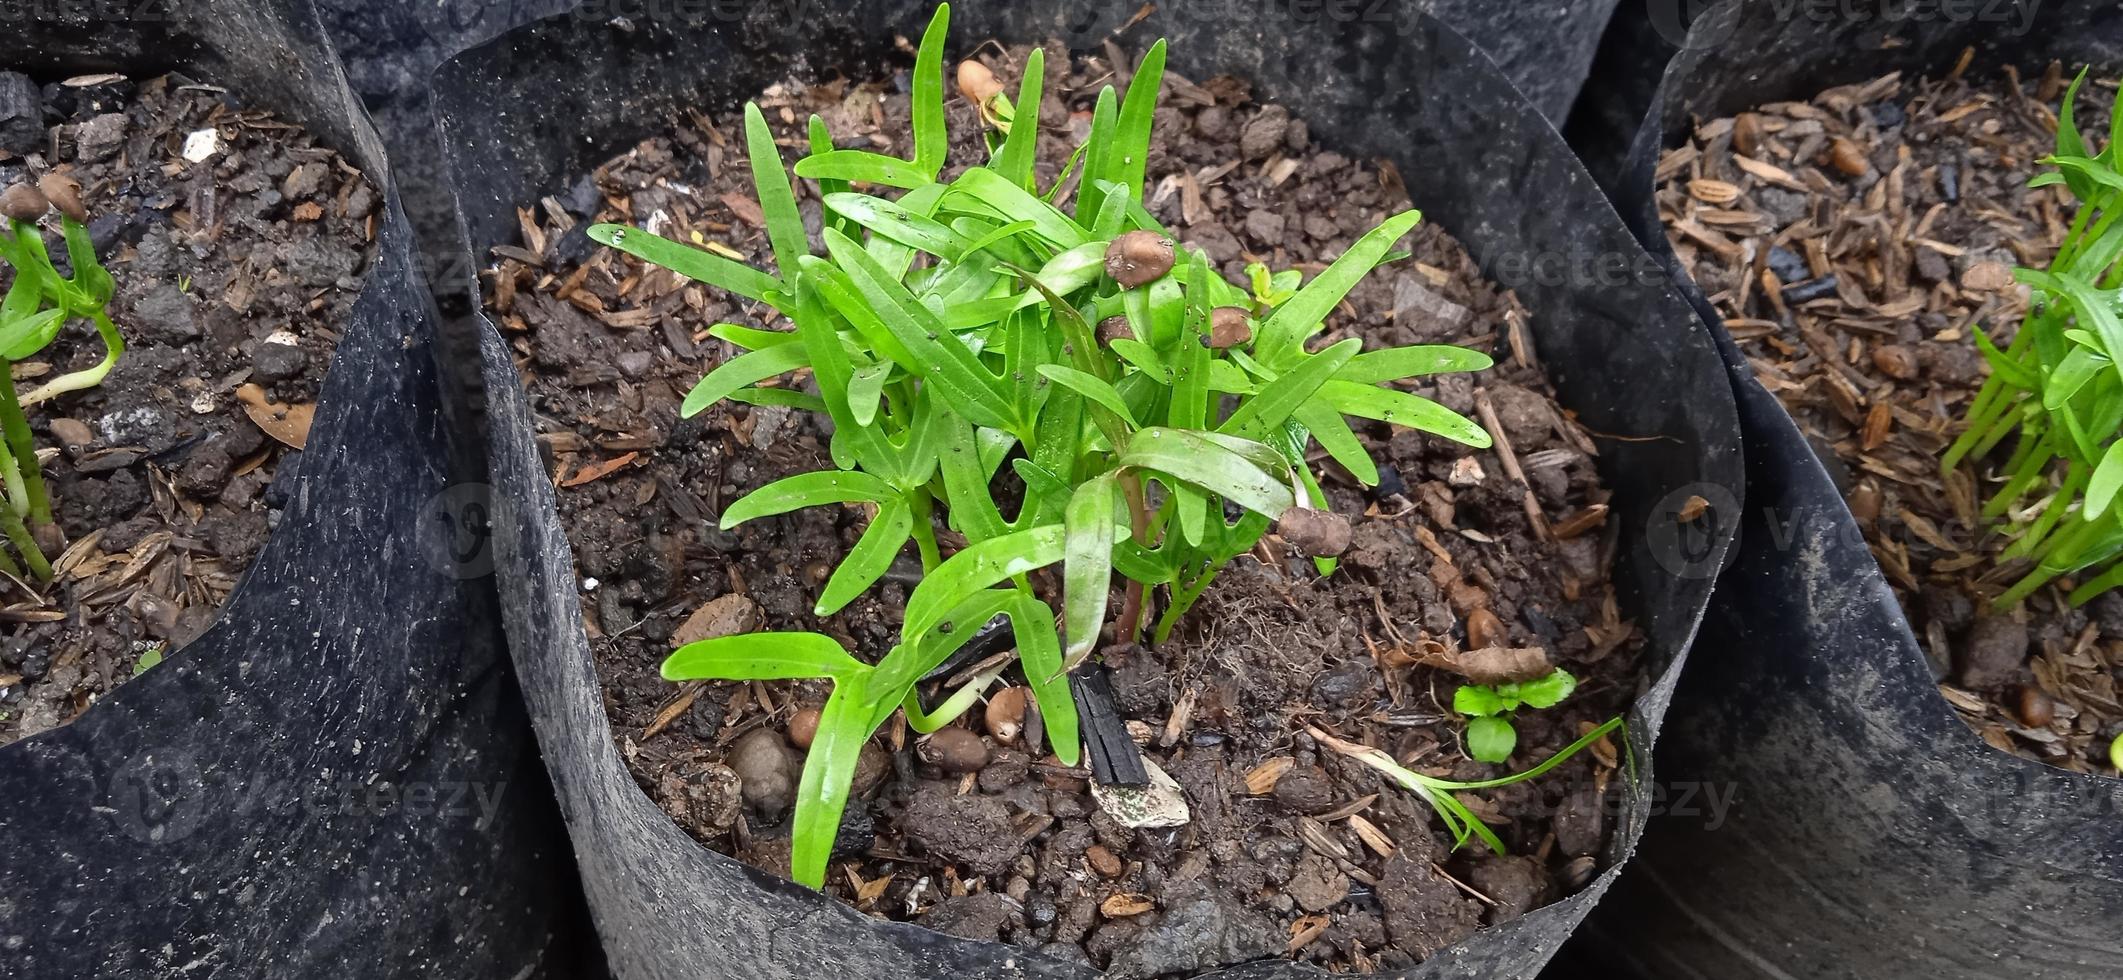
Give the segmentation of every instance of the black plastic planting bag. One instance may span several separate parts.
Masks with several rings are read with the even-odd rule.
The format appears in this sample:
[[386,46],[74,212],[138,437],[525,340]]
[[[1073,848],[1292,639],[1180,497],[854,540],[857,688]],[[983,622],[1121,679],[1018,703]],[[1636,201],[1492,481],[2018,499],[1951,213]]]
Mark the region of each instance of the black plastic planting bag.
[[[1343,153],[1391,157],[1408,178],[1415,204],[1467,246],[1493,276],[1517,288],[1563,400],[1594,430],[1629,437],[1602,443],[1602,474],[1614,490],[1625,610],[1648,634],[1650,685],[1630,714],[1635,771],[1604,866],[1625,862],[1647,812],[1650,748],[1731,533],[1741,476],[1730,387],[1701,324],[1642,251],[1555,133],[1480,53],[1435,20],[1418,16],[1396,25],[1283,17],[1270,9],[1235,20],[1218,7],[1163,7],[1123,36],[1131,44],[1168,36],[1176,72],[1202,78],[1226,69],[1250,75],[1263,95],[1307,119],[1317,137]],[[556,517],[553,483],[535,442],[533,417],[506,347],[483,324],[497,514],[496,549],[506,626],[606,950],[618,977],[1086,977],[1091,972],[1019,949],[950,938],[911,926],[882,922],[697,845],[638,789],[616,752],[582,624],[572,552]],[[757,5],[740,21],[670,17],[613,24],[572,15],[515,30],[444,65],[434,80],[435,107],[468,241],[475,257],[518,240],[517,205],[541,198],[656,130],[686,106],[722,113],[794,70],[862,77],[893,56],[892,38],[930,16],[928,0],[887,0],[822,8]],[[1446,949],[1408,977],[1531,977],[1606,889],[1611,869],[1582,894]],[[1035,40],[1082,28],[1089,16],[1080,3],[966,3],[953,7],[953,37]],[[1231,972],[1230,977],[1316,976],[1311,969],[1274,961]],[[1138,12],[1136,4],[1102,6],[1090,21],[1100,37]],[[1684,531],[1673,515],[1698,494],[1715,507]]]
[[[1990,748],[1960,721],[1937,693],[1927,662],[1841,497],[1789,417],[1756,382],[1721,327],[1713,330],[1734,372],[1747,448],[1748,498],[1739,551],[1719,586],[1659,754],[1662,780],[1734,800],[1722,822],[1679,814],[1654,820],[1638,857],[1586,930],[1587,952],[1660,978],[2097,978],[2123,976],[2123,917],[2123,781],[2059,770]],[[1791,5],[1771,1],[1719,8],[1697,23],[1664,79],[1657,114],[1642,127],[1623,203],[1645,243],[1672,263],[1652,200],[1652,169],[1661,146],[1685,133],[1691,117],[1710,119],[1889,72],[1944,73],[1972,45],[1977,53],[1969,72],[1992,72],[2007,64],[2092,63],[2104,78],[2123,68],[2123,9],[2111,0],[1973,5],[1969,16],[1879,19],[1782,15]],[[1718,323],[1706,300],[1679,275],[1706,322]]]
[[[276,530],[211,629],[67,725],[0,749],[0,976],[12,978],[519,978],[539,970],[572,869],[496,628],[491,595],[452,547],[447,443],[424,283],[410,263],[410,233],[388,194],[376,257],[341,335],[305,451],[283,459],[287,503]],[[0,14],[0,66],[48,79],[115,69],[141,79],[175,69],[307,128],[386,190],[390,175],[376,139],[345,85],[307,0],[193,0],[171,4],[19,4]]]

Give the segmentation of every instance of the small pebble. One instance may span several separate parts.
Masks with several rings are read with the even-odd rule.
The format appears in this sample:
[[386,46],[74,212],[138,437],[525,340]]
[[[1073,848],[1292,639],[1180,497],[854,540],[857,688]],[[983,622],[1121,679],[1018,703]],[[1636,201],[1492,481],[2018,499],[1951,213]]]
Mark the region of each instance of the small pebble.
[[2016,703],[2018,717],[2022,724],[2029,728],[2045,728],[2054,720],[2054,701],[2038,687],[2033,685],[2024,685],[2019,688]]

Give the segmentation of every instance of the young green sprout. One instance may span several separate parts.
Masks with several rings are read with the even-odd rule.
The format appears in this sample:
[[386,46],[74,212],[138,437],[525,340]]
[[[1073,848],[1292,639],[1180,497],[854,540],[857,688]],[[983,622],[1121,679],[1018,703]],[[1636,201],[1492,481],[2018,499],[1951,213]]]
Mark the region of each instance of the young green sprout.
[[1999,560],[2034,565],[1995,600],[2000,608],[2013,606],[2053,580],[2071,576],[2077,583],[2067,600],[2077,606],[2123,582],[2123,515],[2113,504],[2123,481],[2123,365],[2123,317],[2119,317],[2118,292],[2123,280],[2123,178],[2117,148],[2123,145],[2123,94],[2119,99],[2107,148],[2092,155],[2074,121],[2074,103],[2085,78],[2083,71],[2065,96],[2059,115],[2056,153],[2041,162],[2056,168],[2035,178],[2030,187],[2065,186],[2080,206],[2048,270],[2018,269],[2015,276],[2032,290],[2034,307],[2002,351],[1979,327],[1973,339],[1994,370],[1967,409],[1966,428],[1941,460],[1942,474],[1985,457],[2008,436],[2017,436],[2014,450],[2002,468],[2004,483],[1981,508],[1984,521],[2002,521],[2010,543]]
[[[757,106],[745,107],[744,139],[774,261],[767,271],[625,226],[595,225],[593,240],[770,307],[794,325],[788,332],[719,324],[709,334],[745,350],[706,376],[683,400],[686,417],[724,400],[804,408],[831,417],[833,470],[780,479],[729,506],[723,528],[812,506],[858,505],[871,513],[867,530],[823,586],[814,613],[832,615],[876,585],[911,539],[925,574],[906,602],[899,642],[871,667],[819,634],[763,633],[705,641],[676,650],[662,670],[668,680],[827,678],[834,684],[806,765],[795,817],[792,876],[820,888],[860,746],[900,708],[917,731],[933,731],[972,705],[992,674],[951,695],[935,713],[922,712],[913,687],[998,614],[1010,618],[1021,664],[1055,755],[1074,766],[1083,751],[1067,674],[1109,642],[1164,641],[1225,565],[1275,530],[1330,575],[1349,526],[1329,506],[1306,454],[1313,445],[1367,486],[1380,474],[1347,418],[1377,419],[1485,449],[1491,438],[1478,424],[1388,382],[1491,367],[1487,354],[1444,345],[1367,350],[1357,337],[1309,350],[1328,315],[1420,220],[1413,210],[1391,216],[1314,277],[1261,271],[1252,294],[1225,281],[1201,253],[1180,248],[1143,205],[1146,160],[1166,46],[1151,46],[1124,94],[1100,92],[1088,137],[1060,178],[1041,188],[1033,167],[1044,76],[1041,51],[1032,51],[1014,102],[989,89],[981,71],[959,76],[997,130],[988,161],[945,181],[944,39],[950,9],[940,6],[921,40],[912,79],[912,159],[836,147],[816,116],[794,175],[815,181],[827,212],[820,254],[813,251],[771,132]],[[946,556],[934,530],[939,514],[967,545]],[[1060,596],[1036,584],[1032,573],[1058,566]],[[1155,624],[1146,622],[1147,593],[1165,596]],[[853,188],[900,190],[892,199]]]
[[1455,692],[1453,707],[1456,712],[1470,718],[1466,733],[1467,751],[1476,760],[1488,763],[1505,763],[1517,745],[1517,734],[1510,717],[1521,706],[1539,709],[1552,707],[1567,698],[1576,689],[1576,678],[1565,670],[1558,669],[1537,680],[1489,685],[1464,685]]
[[[91,320],[106,345],[106,359],[95,368],[60,377],[23,397],[18,397],[10,372],[0,365],[0,476],[6,488],[6,504],[0,507],[0,526],[34,579],[48,582],[52,573],[45,551],[58,544],[58,535],[24,407],[55,394],[100,384],[125,344],[105,311],[115,284],[96,256],[86,228],[79,186],[71,177],[47,173],[34,184],[19,183],[0,193],[0,213],[7,225],[0,233],[0,261],[13,270],[13,281],[0,305],[0,359],[10,365],[37,354],[50,344],[67,321]],[[72,276],[59,275],[36,222],[56,209]],[[23,567],[0,551],[0,570],[20,575]]]

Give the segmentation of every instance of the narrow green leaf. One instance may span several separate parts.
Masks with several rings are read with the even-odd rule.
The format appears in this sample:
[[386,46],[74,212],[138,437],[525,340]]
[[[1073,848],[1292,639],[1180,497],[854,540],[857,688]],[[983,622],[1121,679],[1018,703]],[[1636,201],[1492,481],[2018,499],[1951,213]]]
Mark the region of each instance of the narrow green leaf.
[[1032,597],[1020,595],[1011,610],[1011,619],[1023,671],[1038,703],[1049,747],[1064,765],[1073,766],[1079,763],[1081,747],[1078,715],[1067,678],[1062,651],[1053,628],[1053,612],[1047,605]]
[[[2123,350],[2123,319],[2119,319],[2111,296],[2074,276],[2054,274],[2023,268],[2014,272],[2018,281],[2048,291],[2068,301],[2075,311],[2082,327],[2090,327],[2101,340],[2106,350]],[[2123,362],[2110,362],[2119,373],[2123,375]]]
[[1118,116],[1116,92],[1110,84],[1101,88],[1094,103],[1091,125],[1086,141],[1087,150],[1083,166],[1083,177],[1078,188],[1075,215],[1078,224],[1090,224],[1101,209],[1105,195],[1098,182],[1110,171],[1109,158],[1116,152],[1114,134]]
[[925,384],[935,384],[953,409],[977,424],[1007,429],[1018,427],[1009,393],[966,345],[946,329],[933,312],[912,297],[853,241],[832,231],[826,233],[827,248],[883,325],[912,357],[900,366],[919,374]]
[[982,465],[973,425],[953,416],[945,423],[944,440],[939,452],[939,467],[943,479],[948,515],[952,526],[967,536],[970,544],[1001,536],[1008,529],[989,491],[989,473]]
[[1364,276],[1377,266],[1394,244],[1421,221],[1420,212],[1410,210],[1393,216],[1366,234],[1282,305],[1278,306],[1262,325],[1253,349],[1267,362],[1278,365],[1290,362],[1302,349],[1302,343],[1320,330],[1326,317]]
[[822,634],[803,632],[754,632],[699,641],[679,647],[662,663],[661,676],[668,681],[712,680],[740,681],[824,678],[843,680],[866,672],[871,668],[854,659],[836,640]]
[[1361,353],[1335,376],[1338,380],[1367,384],[1373,384],[1443,373],[1485,371],[1493,366],[1493,359],[1486,353],[1449,345],[1421,345],[1392,348]]
[[1060,249],[1075,248],[1089,241],[1088,234],[1065,214],[998,173],[984,168],[973,168],[961,175],[951,184],[951,196],[965,196],[981,203],[1004,221],[1031,221],[1033,233]]
[[1036,368],[1040,374],[1070,389],[1114,413],[1131,429],[1138,427],[1128,406],[1117,391],[1108,383],[1083,371],[1057,364],[1045,364]]
[[774,139],[758,106],[748,101],[745,110],[745,126],[748,160],[778,270],[786,288],[787,279],[796,274],[800,257],[810,252],[801,215]]
[[835,614],[877,582],[883,576],[911,536],[913,519],[910,508],[900,500],[892,500],[882,506],[857,543],[829,579],[814,609],[815,614],[822,617]]
[[1095,650],[1105,619],[1112,579],[1112,555],[1115,538],[1115,475],[1111,471],[1078,486],[1067,506],[1064,583],[1064,612],[1068,642],[1064,669],[1071,669],[1087,660]]
[[942,620],[946,611],[968,597],[1015,577],[1055,563],[1063,559],[1066,531],[1062,525],[1054,524],[1004,535],[964,548],[929,573],[908,598],[902,635],[904,642],[917,642]]
[[862,748],[875,726],[866,725],[872,706],[868,676],[856,675],[837,682],[824,707],[800,777],[792,826],[791,877],[799,883],[822,891],[831,852],[838,832]]
[[1154,348],[1138,340],[1126,338],[1119,338],[1109,342],[1109,347],[1129,365],[1150,376],[1161,384],[1169,384],[1172,380],[1171,368],[1167,367]]
[[2108,512],[2119,488],[2123,488],[2123,439],[2110,444],[2104,452],[2092,474],[2086,490],[2085,505],[2086,519],[2091,520],[2098,518]]
[[1114,146],[1104,159],[1105,171],[1096,175],[1102,179],[1125,185],[1127,198],[1141,200],[1145,187],[1145,170],[1157,100],[1160,93],[1166,58],[1166,42],[1159,38],[1142,58],[1132,76],[1119,111],[1114,136]]
[[834,180],[874,184],[910,190],[932,183],[931,179],[914,164],[908,161],[864,150],[837,149],[807,156],[796,163],[794,170],[797,176],[815,180]]
[[747,353],[726,361],[711,372],[690,390],[681,404],[681,417],[690,418],[738,390],[766,379],[806,366],[810,363],[809,353],[802,345],[784,343]]
[[777,294],[782,285],[776,278],[751,267],[698,248],[653,235],[643,230],[615,224],[597,224],[585,233],[593,240],[690,278],[754,300],[772,303],[780,309]]
[[1316,354],[1307,355],[1239,407],[1216,431],[1257,440],[1278,428],[1303,404],[1312,399],[1323,385],[1354,358],[1363,345],[1360,339],[1350,337]]
[[1043,50],[1035,46],[1028,55],[1016,103],[1017,112],[1007,136],[992,158],[991,169],[1029,192],[1035,190],[1035,160],[1038,136],[1040,105],[1043,94]]
[[1492,444],[1490,436],[1480,425],[1426,398],[1397,390],[1330,379],[1320,390],[1321,397],[1336,410],[1346,414],[1377,420],[1424,431],[1479,449],[1489,448]]
[[816,396],[794,389],[749,387],[740,389],[727,395],[728,400],[747,404],[786,407],[808,411],[823,415],[829,414],[829,410],[824,401]]
[[729,506],[722,515],[720,527],[726,530],[762,517],[773,516],[808,507],[855,502],[881,503],[899,499],[899,492],[882,479],[865,472],[828,470],[801,474],[781,479],[762,487]]
[[948,145],[944,100],[944,79],[943,50],[948,29],[950,7],[940,3],[921,39],[911,79],[911,121],[915,146],[914,167],[933,182],[947,161]]
[[1241,507],[1274,518],[1279,516],[1294,503],[1290,488],[1239,455],[1195,432],[1154,426],[1140,431],[1119,459],[1120,465],[1157,471],[1222,496]]
[[1364,486],[1377,486],[1380,478],[1376,464],[1342,415],[1324,402],[1315,400],[1300,407],[1293,417],[1308,429],[1311,435],[1332,458]]
[[961,257],[968,243],[949,227],[929,216],[911,211],[894,202],[863,194],[841,193],[824,196],[824,206],[864,227],[906,245],[955,261]]
[[729,342],[750,351],[755,351],[779,345],[797,343],[800,338],[793,332],[766,330],[730,323],[717,323],[708,329],[709,336]]
[[858,425],[869,426],[874,421],[882,396],[884,386],[893,366],[890,362],[878,362],[855,369],[852,374],[848,390],[848,400],[850,412]]

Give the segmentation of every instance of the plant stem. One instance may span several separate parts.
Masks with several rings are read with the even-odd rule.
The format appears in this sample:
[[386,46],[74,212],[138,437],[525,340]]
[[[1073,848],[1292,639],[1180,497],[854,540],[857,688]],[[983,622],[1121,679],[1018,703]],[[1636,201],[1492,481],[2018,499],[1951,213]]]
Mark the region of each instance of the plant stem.
[[32,390],[20,399],[20,406],[34,405],[63,393],[94,387],[106,377],[125,348],[124,340],[106,314],[100,310],[95,312],[92,318],[106,346],[106,357],[97,366],[62,376]]
[[2039,478],[2054,454],[2052,432],[2044,432],[2038,439],[2034,440],[2032,448],[2019,463],[2008,482],[1982,509],[1983,518],[1998,518],[2026,493],[2028,488]]
[[925,573],[933,571],[942,561],[933,526],[933,497],[925,486],[909,494],[907,498],[913,513],[912,533],[917,543]]
[[[1145,495],[1139,477],[1130,471],[1121,476],[1120,483],[1129,507],[1131,535],[1135,543],[1148,546],[1149,520]],[[1124,591],[1124,603],[1116,625],[1116,641],[1123,644],[1134,643],[1141,630],[1144,590],[1143,583],[1130,579]]]
[[0,431],[19,466],[21,480],[27,494],[28,518],[31,523],[40,526],[52,522],[50,502],[37,460],[28,421],[16,393],[10,371],[0,369]]
[[2000,554],[2000,560],[2010,560],[2036,553],[2050,533],[2055,528],[2085,487],[2089,474],[2077,463],[2067,463],[2067,475],[2056,490],[2049,505],[2023,535]]

